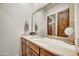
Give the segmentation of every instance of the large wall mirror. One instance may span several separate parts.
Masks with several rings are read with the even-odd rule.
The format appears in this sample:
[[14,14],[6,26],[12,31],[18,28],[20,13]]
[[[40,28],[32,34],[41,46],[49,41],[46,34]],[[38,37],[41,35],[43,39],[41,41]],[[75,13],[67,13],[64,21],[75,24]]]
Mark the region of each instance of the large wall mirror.
[[[40,10],[40,11],[35,13],[33,16],[33,31],[40,35],[42,35],[48,37],[57,39],[62,40],[69,43],[74,44],[75,44],[75,35],[74,31],[75,33],[74,29],[75,31],[74,22],[74,15],[73,17],[74,13],[74,9],[73,6],[72,8],[73,4],[67,4],[63,3],[65,4],[52,4],[48,6],[47,5],[45,9],[45,6],[43,10],[43,8],[41,9]],[[67,33],[65,32],[69,32],[69,34]],[[70,31],[71,30],[73,31]]]

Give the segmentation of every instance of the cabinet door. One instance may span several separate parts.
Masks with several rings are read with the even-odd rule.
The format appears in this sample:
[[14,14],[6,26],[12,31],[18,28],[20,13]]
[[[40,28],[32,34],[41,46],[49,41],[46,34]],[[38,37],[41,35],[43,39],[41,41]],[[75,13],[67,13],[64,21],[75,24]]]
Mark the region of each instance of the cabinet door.
[[54,56],[54,55],[44,50],[45,49],[40,49],[40,56]]
[[31,51],[30,47],[26,45],[26,56],[31,56]]
[[34,51],[31,49],[31,56],[38,56],[38,54]]
[[26,55],[26,51],[25,53],[26,50],[26,48],[25,45],[26,47],[25,40],[25,39],[21,38],[22,42],[22,56],[25,56]]
[[26,50],[24,42],[23,44],[23,56],[27,55],[26,54],[25,50],[26,52]]
[[66,28],[69,27],[69,9],[66,10],[58,13],[58,22],[57,26],[58,24],[57,30],[57,34],[58,36],[67,37],[67,36],[64,31],[65,31]]
[[30,48],[34,50],[38,55],[39,53],[39,47],[37,45],[30,42]]

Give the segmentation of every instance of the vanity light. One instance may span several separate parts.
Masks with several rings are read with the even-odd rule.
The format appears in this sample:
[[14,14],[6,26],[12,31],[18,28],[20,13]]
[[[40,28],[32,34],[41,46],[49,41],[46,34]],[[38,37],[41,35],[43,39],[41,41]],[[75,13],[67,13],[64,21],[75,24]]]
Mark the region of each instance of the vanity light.
[[24,33],[27,34],[28,34],[29,27],[28,22],[26,19],[24,26]]
[[38,30],[38,26],[36,22],[35,27],[35,31],[37,34]]

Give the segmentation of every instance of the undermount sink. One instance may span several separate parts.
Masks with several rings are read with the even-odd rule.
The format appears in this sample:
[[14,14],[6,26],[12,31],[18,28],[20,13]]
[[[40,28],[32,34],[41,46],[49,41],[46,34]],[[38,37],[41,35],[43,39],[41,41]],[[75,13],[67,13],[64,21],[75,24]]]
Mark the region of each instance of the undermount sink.
[[38,36],[34,37],[31,38],[34,40],[43,40],[45,38]]
[[48,40],[49,38],[44,37],[37,35],[28,35],[27,37],[32,39],[33,40]]

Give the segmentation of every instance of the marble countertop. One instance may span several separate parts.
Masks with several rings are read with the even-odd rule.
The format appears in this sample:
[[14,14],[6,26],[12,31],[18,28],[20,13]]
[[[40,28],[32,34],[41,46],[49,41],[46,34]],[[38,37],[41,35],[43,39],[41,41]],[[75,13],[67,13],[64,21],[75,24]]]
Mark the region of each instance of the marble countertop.
[[59,55],[64,56],[76,56],[77,54],[76,50],[76,46],[72,45],[69,44],[64,42],[64,41],[57,40],[48,38],[37,36],[24,35],[20,36],[34,43],[39,46],[48,50],[51,52],[53,52]]

